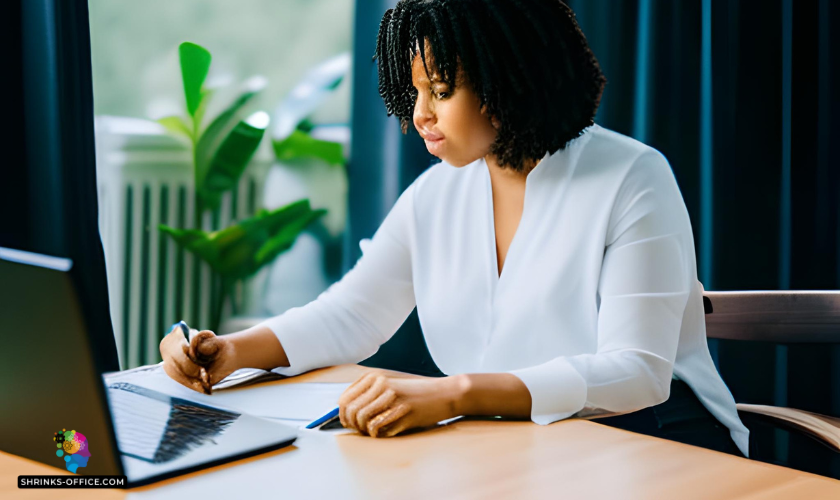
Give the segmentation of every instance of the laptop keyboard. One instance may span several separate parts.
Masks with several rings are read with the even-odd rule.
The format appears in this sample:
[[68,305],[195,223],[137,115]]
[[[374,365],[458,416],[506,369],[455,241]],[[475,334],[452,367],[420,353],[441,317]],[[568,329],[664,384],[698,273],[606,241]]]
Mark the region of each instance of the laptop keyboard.
[[218,437],[234,422],[240,417],[239,413],[211,407],[180,398],[170,396],[139,386],[124,382],[107,384],[109,403],[113,417],[118,447],[122,454],[154,464],[165,463],[178,458],[196,448],[216,444],[214,438]]

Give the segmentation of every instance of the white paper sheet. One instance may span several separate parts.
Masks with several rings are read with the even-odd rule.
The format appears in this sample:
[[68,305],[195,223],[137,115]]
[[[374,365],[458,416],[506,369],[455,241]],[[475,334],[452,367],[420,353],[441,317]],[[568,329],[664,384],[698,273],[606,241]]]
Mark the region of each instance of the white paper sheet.
[[350,384],[346,383],[309,383],[274,385],[262,385],[258,384],[241,388],[233,388],[217,392],[209,396],[192,390],[171,379],[164,371],[161,365],[151,365],[144,369],[109,373],[104,376],[107,382],[127,382],[172,396],[208,405],[230,409],[259,416],[300,421],[305,424],[323,415],[338,406],[338,398]]

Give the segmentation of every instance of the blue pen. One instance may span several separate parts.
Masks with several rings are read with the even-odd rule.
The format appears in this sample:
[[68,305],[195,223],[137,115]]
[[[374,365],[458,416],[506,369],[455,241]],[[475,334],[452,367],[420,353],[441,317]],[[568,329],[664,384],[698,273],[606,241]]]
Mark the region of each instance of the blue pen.
[[311,429],[316,427],[334,418],[338,417],[339,413],[339,408],[337,407],[325,415],[321,417],[309,424],[304,428]]
[[189,340],[190,329],[188,325],[187,325],[185,321],[182,320],[170,326],[172,330],[176,327],[180,327],[186,339]]

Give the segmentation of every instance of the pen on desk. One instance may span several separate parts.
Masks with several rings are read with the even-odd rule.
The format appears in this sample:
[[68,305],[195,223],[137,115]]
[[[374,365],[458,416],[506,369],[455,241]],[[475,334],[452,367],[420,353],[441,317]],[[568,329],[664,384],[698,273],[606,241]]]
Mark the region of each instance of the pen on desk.
[[[212,387],[210,384],[206,368],[200,365],[200,372],[199,376],[204,392],[208,395],[212,395]],[[182,320],[172,325],[172,329],[179,327],[182,331],[188,343],[191,343],[191,329],[184,320]],[[199,364],[195,358],[191,360],[197,364]]]
[[338,417],[339,415],[339,408],[335,408],[323,416],[312,422],[305,427],[307,429],[311,429],[316,427],[327,422],[328,421]]

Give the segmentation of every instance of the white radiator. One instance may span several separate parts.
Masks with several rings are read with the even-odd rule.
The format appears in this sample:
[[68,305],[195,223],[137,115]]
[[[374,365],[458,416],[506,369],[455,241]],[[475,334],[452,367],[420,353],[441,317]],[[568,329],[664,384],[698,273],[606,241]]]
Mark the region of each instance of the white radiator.
[[[213,279],[208,265],[195,259],[157,229],[161,223],[180,228],[192,228],[194,213],[193,169],[188,145],[164,133],[163,128],[153,121],[105,116],[96,118],[96,140],[100,230],[106,258],[111,316],[122,370],[160,361],[159,343],[172,324],[182,319],[196,329],[209,328],[212,302],[221,289],[218,279]],[[204,213],[202,229],[213,230],[225,227],[233,221],[252,215],[261,205],[262,180],[271,162],[259,159],[251,162],[235,193],[226,193],[218,210]],[[252,293],[240,284],[235,291],[237,304],[247,304]]]

